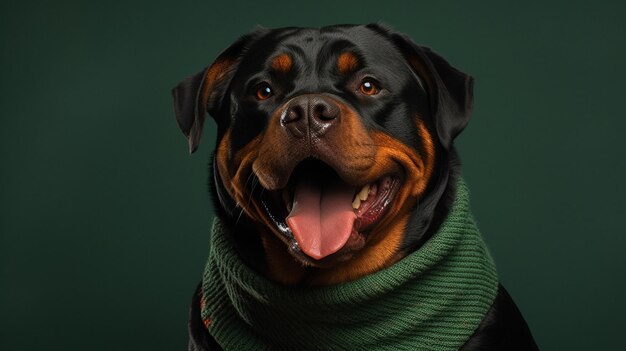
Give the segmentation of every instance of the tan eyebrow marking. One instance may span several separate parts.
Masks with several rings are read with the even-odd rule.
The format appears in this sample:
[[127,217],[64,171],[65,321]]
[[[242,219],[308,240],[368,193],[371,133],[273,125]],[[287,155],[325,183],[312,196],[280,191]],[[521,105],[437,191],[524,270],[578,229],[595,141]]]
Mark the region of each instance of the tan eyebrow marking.
[[339,72],[344,75],[353,71],[357,69],[359,61],[355,54],[349,51],[341,53],[338,59],[337,64]]
[[291,70],[292,66],[292,61],[291,57],[287,54],[281,54],[274,57],[271,62],[271,67],[276,71],[282,73],[287,73]]

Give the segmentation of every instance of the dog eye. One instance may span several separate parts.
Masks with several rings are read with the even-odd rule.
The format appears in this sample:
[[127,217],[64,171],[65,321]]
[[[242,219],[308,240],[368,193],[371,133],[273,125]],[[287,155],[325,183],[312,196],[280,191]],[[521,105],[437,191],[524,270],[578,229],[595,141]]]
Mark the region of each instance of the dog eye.
[[359,90],[362,94],[371,96],[379,93],[381,89],[378,83],[372,78],[365,78],[361,83],[360,87],[359,85]]
[[262,82],[257,86],[256,93],[256,98],[259,100],[263,100],[267,99],[273,95],[273,92],[270,86],[267,82]]

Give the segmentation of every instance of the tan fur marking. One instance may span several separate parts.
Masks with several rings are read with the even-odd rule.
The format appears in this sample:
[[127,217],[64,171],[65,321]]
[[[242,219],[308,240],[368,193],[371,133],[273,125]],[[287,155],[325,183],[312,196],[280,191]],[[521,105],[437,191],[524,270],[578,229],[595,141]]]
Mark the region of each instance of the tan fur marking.
[[291,70],[292,66],[292,60],[290,56],[286,54],[281,54],[279,55],[274,57],[271,62],[271,67],[276,71],[280,73],[287,73]]
[[339,57],[337,63],[338,69],[341,74],[346,74],[356,70],[359,63],[358,59],[354,53],[348,51],[342,53]]
[[[222,182],[230,196],[238,203],[251,218],[258,220],[260,216],[255,213],[256,206],[246,191],[246,182],[250,179],[244,173],[248,174],[253,160],[257,157],[258,144],[260,140],[258,136],[240,150],[231,156],[230,144],[231,136],[231,129],[228,129],[217,147],[216,160]],[[269,225],[269,222],[264,223]]]
[[426,154],[424,158],[425,168],[423,177],[426,179],[426,184],[429,181],[434,167],[435,161],[435,148],[432,137],[430,133],[422,120],[418,118],[418,128],[420,136],[423,142],[423,147]]
[[225,133],[220,142],[217,148],[215,157],[222,182],[227,188],[226,190],[230,193],[231,192],[229,188],[230,182],[230,168],[229,164],[230,156],[230,141],[231,129],[229,128]]

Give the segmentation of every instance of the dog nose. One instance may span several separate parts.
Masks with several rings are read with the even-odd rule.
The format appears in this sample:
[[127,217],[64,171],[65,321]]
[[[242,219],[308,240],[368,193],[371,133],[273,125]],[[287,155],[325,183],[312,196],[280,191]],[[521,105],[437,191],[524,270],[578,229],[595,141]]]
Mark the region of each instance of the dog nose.
[[281,125],[291,134],[296,137],[303,137],[310,133],[318,137],[323,135],[339,120],[340,110],[336,102],[325,96],[317,94],[305,94],[291,99],[286,105],[281,116]]

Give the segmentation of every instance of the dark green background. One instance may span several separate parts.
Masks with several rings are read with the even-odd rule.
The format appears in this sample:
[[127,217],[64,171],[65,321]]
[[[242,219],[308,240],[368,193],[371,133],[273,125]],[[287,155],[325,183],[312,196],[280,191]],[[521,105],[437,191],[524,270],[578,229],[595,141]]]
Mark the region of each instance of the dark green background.
[[135,350],[180,350],[186,348],[186,323],[188,303],[206,258],[211,209],[206,190],[208,157],[214,142],[214,132],[208,132],[198,153],[191,157],[172,114],[170,87],[206,65],[233,40],[259,24],[270,27],[305,26],[382,21],[436,50],[460,68],[476,77],[475,110],[472,122],[457,142],[464,162],[464,174],[472,191],[473,209],[504,282],[522,310],[540,346],[547,350],[605,350],[623,347],[626,322],[626,193],[625,189],[626,7],[619,1],[592,4],[586,1],[547,3],[460,2],[456,5],[413,1],[389,3],[310,1],[306,4],[224,1],[218,5],[203,1],[139,2],[1,1],[0,14],[0,349],[5,350]]

